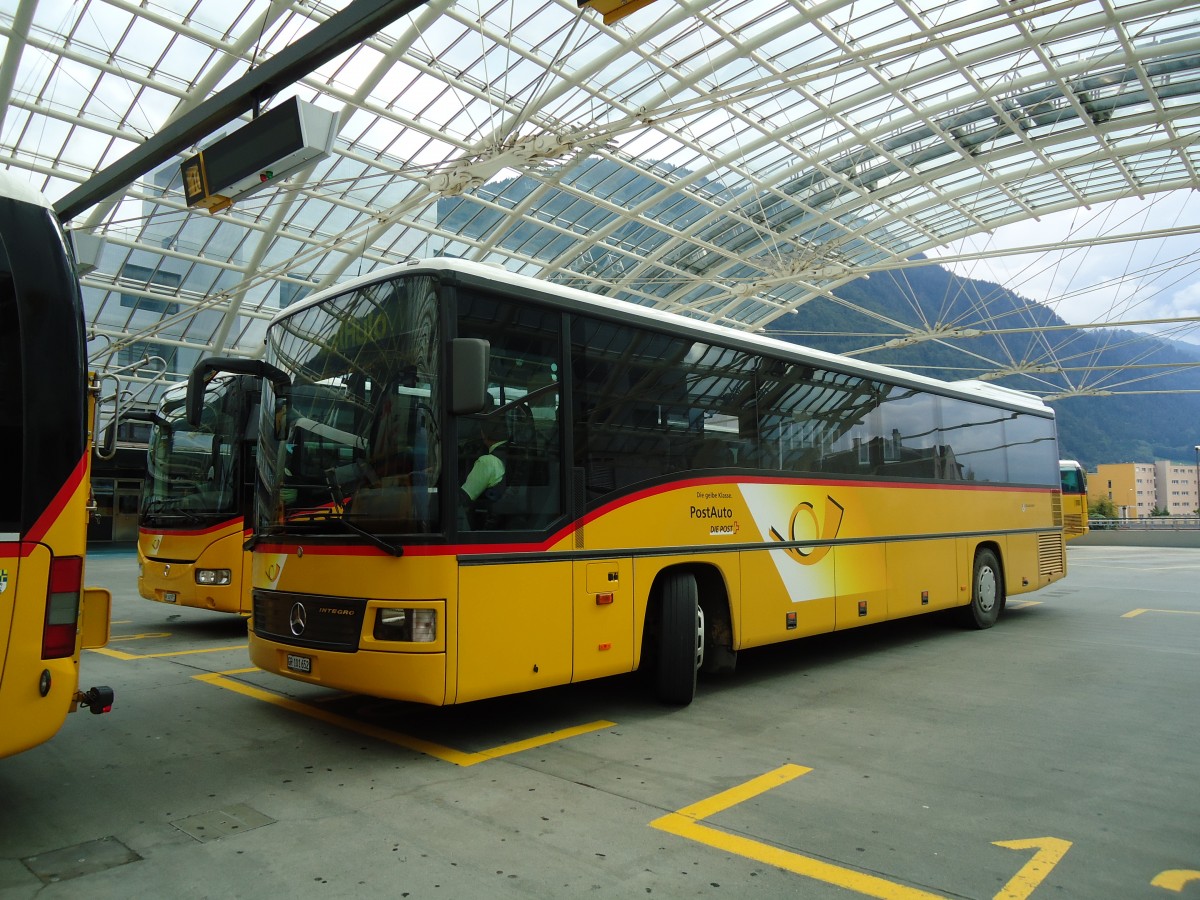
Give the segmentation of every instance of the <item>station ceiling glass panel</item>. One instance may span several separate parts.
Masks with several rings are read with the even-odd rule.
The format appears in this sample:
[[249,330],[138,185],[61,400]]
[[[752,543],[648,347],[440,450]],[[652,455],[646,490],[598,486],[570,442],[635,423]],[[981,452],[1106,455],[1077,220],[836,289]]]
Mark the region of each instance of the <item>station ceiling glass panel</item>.
[[[330,155],[214,214],[186,207],[179,162],[251,120],[251,109],[69,217],[81,261],[95,366],[161,368],[176,376],[205,354],[258,355],[268,318],[309,293],[377,268],[425,256],[454,255],[746,331],[803,323],[805,305],[866,274],[900,270],[921,254],[1061,211],[1200,188],[1200,3],[1175,0],[829,0],[638,0],[622,17],[564,1],[431,0],[259,102],[260,113],[294,96],[337,116]],[[0,0],[0,163],[58,201],[351,6],[350,0]],[[955,329],[930,321],[923,327],[894,322],[900,343],[955,337]],[[1014,360],[989,359],[998,372]]]

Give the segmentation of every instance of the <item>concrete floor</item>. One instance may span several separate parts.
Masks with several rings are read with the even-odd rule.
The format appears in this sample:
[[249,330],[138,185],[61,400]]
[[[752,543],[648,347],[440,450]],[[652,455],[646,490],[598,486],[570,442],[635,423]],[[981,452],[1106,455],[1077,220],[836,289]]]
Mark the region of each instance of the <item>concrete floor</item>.
[[697,701],[684,710],[659,707],[633,676],[448,709],[430,709],[325,691],[247,670],[244,624],[228,616],[159,606],[137,598],[131,552],[89,555],[89,580],[114,590],[114,639],[105,652],[85,652],[82,683],[113,685],[118,702],[107,717],[76,713],[49,744],[0,762],[0,898],[394,897],[399,898],[633,897],[1132,898],[1200,895],[1200,777],[1196,777],[1200,714],[1200,549],[1070,546],[1068,579],[1011,604],[995,629],[972,633],[930,616],[741,654],[737,673],[702,682]]

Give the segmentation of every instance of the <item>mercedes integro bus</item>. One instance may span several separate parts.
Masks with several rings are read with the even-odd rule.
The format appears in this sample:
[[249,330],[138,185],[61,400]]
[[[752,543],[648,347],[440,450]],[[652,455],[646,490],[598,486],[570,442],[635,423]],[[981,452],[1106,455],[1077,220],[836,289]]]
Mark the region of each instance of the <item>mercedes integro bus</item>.
[[250,615],[250,555],[244,547],[253,530],[252,517],[260,380],[251,376],[227,375],[211,378],[203,388],[201,421],[193,427],[185,416],[186,386],[181,385],[164,393],[154,414],[137,416],[153,422],[147,451],[147,471],[139,515],[138,554],[138,590],[143,598],[167,604],[245,615]]
[[[728,670],[743,649],[954,607],[970,627],[995,624],[1008,596],[1039,589],[1066,575],[1054,413],[1035,397],[981,383],[948,383],[711,325],[459,260],[437,259],[380,271],[317,294],[281,312],[268,326],[265,357],[251,362],[266,380],[261,424],[250,655],[259,668],[313,684],[426,704],[452,704],[645,669],[663,702],[690,703],[699,670]],[[293,399],[313,390],[333,396],[339,419],[324,431],[294,424]],[[298,477],[297,449],[330,461],[320,485]],[[492,455],[486,491],[469,476],[476,458]]]

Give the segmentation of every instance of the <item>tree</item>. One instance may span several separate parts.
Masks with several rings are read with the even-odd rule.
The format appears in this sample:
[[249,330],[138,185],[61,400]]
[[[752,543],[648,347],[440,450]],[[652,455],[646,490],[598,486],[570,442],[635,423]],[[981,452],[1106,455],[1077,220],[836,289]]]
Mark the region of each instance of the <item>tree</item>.
[[1114,519],[1118,517],[1118,511],[1112,500],[1107,498],[1101,498],[1089,503],[1088,509],[1089,518],[1098,519]]

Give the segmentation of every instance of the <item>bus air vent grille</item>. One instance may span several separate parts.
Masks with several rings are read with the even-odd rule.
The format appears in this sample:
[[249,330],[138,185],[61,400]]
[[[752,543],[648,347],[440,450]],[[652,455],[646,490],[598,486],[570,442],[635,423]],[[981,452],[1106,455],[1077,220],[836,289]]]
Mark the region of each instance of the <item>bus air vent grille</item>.
[[1039,574],[1043,576],[1062,574],[1065,570],[1065,559],[1063,538],[1061,533],[1038,534],[1038,554]]

